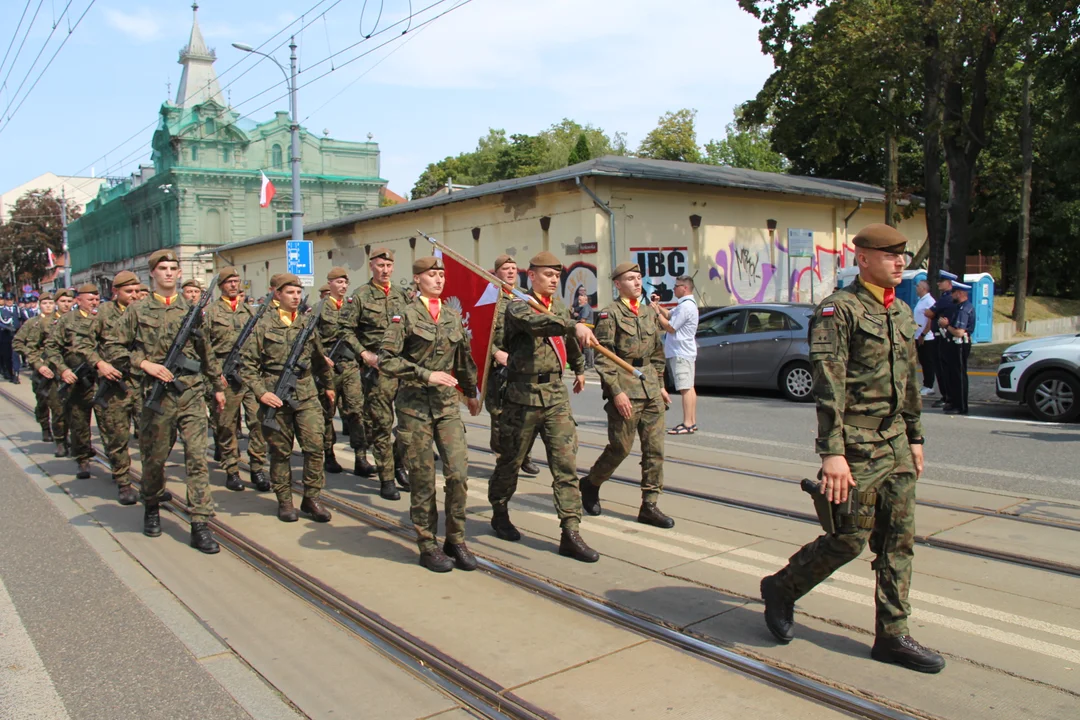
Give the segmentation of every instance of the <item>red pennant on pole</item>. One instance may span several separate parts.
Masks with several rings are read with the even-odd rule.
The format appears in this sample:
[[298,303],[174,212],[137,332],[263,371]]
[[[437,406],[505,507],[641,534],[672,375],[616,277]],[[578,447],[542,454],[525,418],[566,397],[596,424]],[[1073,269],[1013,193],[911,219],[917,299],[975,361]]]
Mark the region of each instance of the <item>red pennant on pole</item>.
[[494,317],[499,297],[499,289],[451,257],[436,250],[435,255],[441,257],[445,270],[445,282],[442,298],[443,302],[461,312],[469,342],[471,354],[478,371],[477,386],[482,399],[486,378],[486,371],[490,364],[492,335],[494,327]]

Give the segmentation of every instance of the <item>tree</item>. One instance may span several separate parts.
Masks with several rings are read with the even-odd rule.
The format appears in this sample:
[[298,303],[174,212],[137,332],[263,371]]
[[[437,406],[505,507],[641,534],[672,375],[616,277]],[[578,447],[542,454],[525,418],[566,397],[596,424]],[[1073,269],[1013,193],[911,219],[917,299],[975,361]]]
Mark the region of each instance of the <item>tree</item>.
[[697,163],[702,162],[703,157],[697,142],[695,123],[697,111],[692,109],[682,109],[674,112],[669,111],[659,118],[657,127],[648,133],[642,142],[637,153],[640,157]]
[[511,135],[510,145],[501,149],[496,159],[494,169],[491,180],[500,180],[524,177],[543,172],[544,160],[549,145],[544,137],[519,134]]
[[705,145],[705,163],[769,172],[784,173],[790,164],[783,155],[772,148],[771,128],[762,124],[755,124],[740,128],[737,123],[741,113],[741,108],[735,108],[736,122],[726,125],[726,137],[721,140],[712,140]]
[[[62,228],[60,202],[51,190],[31,190],[18,199],[9,219],[0,226],[0,270],[5,278],[14,276],[20,284],[25,282],[36,286],[48,270],[47,249],[59,256],[62,251]],[[79,204],[67,201],[67,220],[69,224],[82,215]]]
[[581,136],[585,136],[590,152],[590,157],[598,157],[611,154],[626,155],[625,135],[617,132],[610,138],[604,130],[588,124],[582,125],[571,119],[565,118],[538,134],[547,141],[548,147],[543,165],[544,171],[559,169],[575,163],[570,161],[570,154],[577,145]]
[[590,160],[592,156],[589,147],[587,138],[585,134],[581,133],[576,144],[568,156],[567,165],[572,165]]

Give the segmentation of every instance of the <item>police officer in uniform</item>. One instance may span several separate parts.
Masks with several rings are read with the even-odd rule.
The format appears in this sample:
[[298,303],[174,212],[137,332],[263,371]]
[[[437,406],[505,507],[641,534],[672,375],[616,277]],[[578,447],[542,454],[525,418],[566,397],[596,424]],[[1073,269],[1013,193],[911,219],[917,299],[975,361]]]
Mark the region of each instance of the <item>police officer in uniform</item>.
[[45,362],[43,356],[43,349],[46,331],[55,317],[55,302],[51,294],[46,292],[41,294],[39,300],[40,312],[36,313],[23,324],[13,339],[13,347],[16,352],[22,353],[31,369],[32,386],[36,400],[35,409],[35,417],[41,428],[43,442],[53,442],[52,422],[60,419],[50,417],[49,389],[53,382],[55,375]]
[[846,503],[849,492],[858,492],[859,508],[855,533],[826,533],[794,554],[785,568],[761,581],[767,627],[780,643],[789,643],[794,634],[794,603],[839,568],[858,557],[868,540],[877,557],[871,565],[877,574],[875,640],[870,656],[881,662],[896,663],[921,672],[937,673],[945,666],[942,657],[910,638],[908,625],[910,588],[915,528],[915,484],[923,468],[923,433],[914,336],[917,330],[909,306],[894,296],[905,266],[906,238],[895,229],[879,223],[865,227],[853,240],[860,274],[857,281],[826,298],[817,308],[811,324],[810,351],[818,424],[816,449],[822,460],[820,476],[825,497],[832,503]]
[[14,306],[14,294],[10,292],[4,292],[0,297],[2,297],[2,307],[0,307],[0,375],[12,382],[18,384],[19,380],[13,365],[13,342],[14,336],[20,326],[19,309]]
[[953,392],[949,404],[944,407],[945,414],[968,414],[969,381],[967,371],[972,339],[975,328],[975,310],[968,297],[972,286],[959,282],[952,282],[952,295],[956,309],[953,320],[945,329],[944,351],[947,355],[947,369],[949,373],[949,385]]
[[[477,373],[460,312],[440,301],[446,277],[439,257],[423,257],[413,263],[412,272],[420,293],[392,321],[382,343],[380,365],[381,371],[400,381],[396,403],[399,437],[411,483],[411,518],[417,533],[421,565],[435,572],[446,572],[456,566],[464,571],[477,568],[476,560],[467,547],[464,538],[467,498],[468,450],[458,406],[460,388],[472,416],[480,412],[480,401],[477,395]],[[441,456],[445,487],[446,542],[441,550],[437,543],[438,511],[436,497],[433,440]]]
[[599,489],[631,452],[635,433],[641,440],[642,500],[638,522],[666,529],[674,527],[675,522],[656,506],[663,486],[665,411],[670,399],[663,385],[665,362],[662,336],[654,307],[640,303],[642,276],[638,264],[625,262],[617,266],[610,276],[620,294],[618,298],[598,314],[595,335],[599,343],[642,372],[641,379],[631,375],[602,354],[595,359],[595,366],[601,378],[608,420],[608,444],[581,483],[583,509],[591,515],[600,515]]
[[944,341],[937,355],[937,375],[939,383],[940,398],[931,405],[935,408],[940,408],[951,404],[953,392],[950,383],[947,355],[947,351],[943,349],[944,345],[949,342],[949,334],[947,328],[955,319],[957,307],[952,294],[953,282],[958,279],[956,274],[940,269],[938,281],[939,296],[932,310],[931,326],[936,334],[935,341]]

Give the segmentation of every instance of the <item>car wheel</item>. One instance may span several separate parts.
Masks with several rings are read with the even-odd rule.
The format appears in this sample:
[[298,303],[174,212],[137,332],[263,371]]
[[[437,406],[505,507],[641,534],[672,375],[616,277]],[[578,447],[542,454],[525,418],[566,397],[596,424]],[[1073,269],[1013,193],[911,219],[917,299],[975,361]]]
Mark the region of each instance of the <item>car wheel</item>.
[[780,377],[780,388],[788,400],[796,402],[808,402],[812,400],[812,386],[813,382],[810,365],[801,361],[789,363],[782,371]]
[[1049,422],[1070,422],[1080,416],[1080,378],[1059,370],[1052,370],[1040,374],[1031,380],[1027,385],[1025,401],[1029,409],[1037,419]]

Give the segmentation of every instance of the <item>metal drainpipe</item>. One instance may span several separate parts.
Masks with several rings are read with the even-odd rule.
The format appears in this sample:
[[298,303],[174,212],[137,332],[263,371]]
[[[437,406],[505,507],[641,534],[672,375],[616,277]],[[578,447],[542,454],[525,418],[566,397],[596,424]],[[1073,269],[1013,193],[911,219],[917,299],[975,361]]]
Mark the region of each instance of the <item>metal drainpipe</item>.
[[575,180],[577,186],[585,191],[599,208],[608,214],[609,220],[611,270],[616,264],[617,249],[615,221],[614,211],[597,196],[584,182],[583,184],[579,175]]
[[857,202],[857,206],[845,217],[844,222],[844,227],[845,235],[844,242],[846,246],[848,238],[848,224],[850,220],[862,207],[864,203],[864,200],[860,198]]

